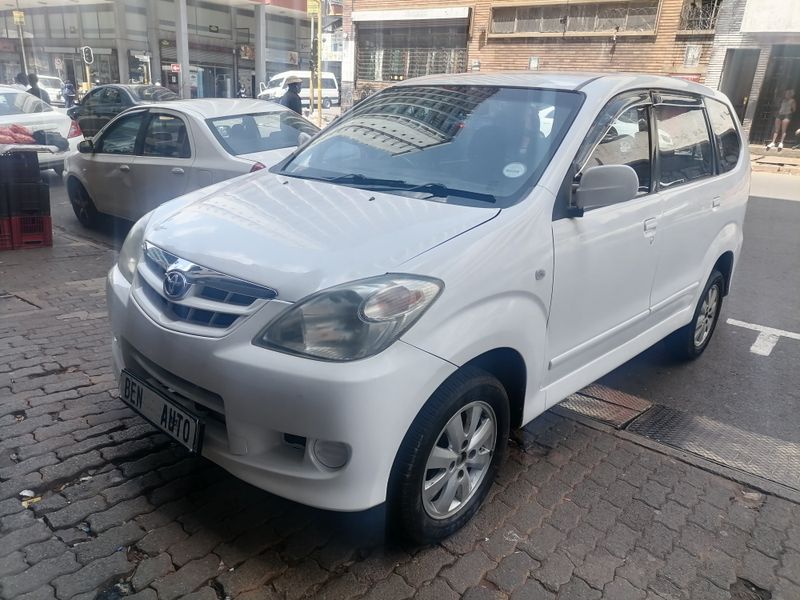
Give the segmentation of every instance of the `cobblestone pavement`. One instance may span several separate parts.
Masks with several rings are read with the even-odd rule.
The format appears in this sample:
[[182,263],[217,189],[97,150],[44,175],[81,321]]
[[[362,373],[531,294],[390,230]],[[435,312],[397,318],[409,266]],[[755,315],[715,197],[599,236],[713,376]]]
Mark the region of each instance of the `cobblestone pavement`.
[[[189,457],[117,400],[110,360],[103,277],[114,256],[106,249],[60,234],[53,249],[0,253],[0,352],[0,596],[7,598],[197,599],[400,598],[635,599],[800,598],[800,506],[755,491],[614,435],[549,413],[515,435],[506,464],[488,502],[467,528],[436,547],[412,547],[384,539],[381,508],[355,515],[316,511],[275,497],[236,480],[206,460]],[[32,499],[19,495],[24,489],[34,492]]]

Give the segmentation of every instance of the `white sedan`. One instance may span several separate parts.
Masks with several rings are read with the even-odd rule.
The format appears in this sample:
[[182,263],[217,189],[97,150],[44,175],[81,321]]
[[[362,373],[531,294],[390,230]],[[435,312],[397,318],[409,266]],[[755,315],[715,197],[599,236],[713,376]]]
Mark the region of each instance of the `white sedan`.
[[110,121],[95,137],[80,144],[77,152],[67,159],[67,189],[76,217],[87,227],[95,225],[99,212],[134,221],[162,203],[197,189],[273,165],[289,155],[294,149],[319,131],[311,122],[280,105],[252,99],[195,99],[153,104],[131,108]]
[[24,143],[18,140],[7,140],[3,134],[8,127],[16,125],[24,128],[35,136],[35,142],[29,140],[25,143],[32,143],[61,146],[60,151],[55,153],[45,152],[39,154],[39,164],[41,169],[54,169],[59,176],[63,172],[65,157],[72,151],[76,150],[79,141],[83,140],[83,136],[77,124],[62,112],[54,110],[51,106],[29,93],[16,87],[0,85],[0,139],[0,143]]

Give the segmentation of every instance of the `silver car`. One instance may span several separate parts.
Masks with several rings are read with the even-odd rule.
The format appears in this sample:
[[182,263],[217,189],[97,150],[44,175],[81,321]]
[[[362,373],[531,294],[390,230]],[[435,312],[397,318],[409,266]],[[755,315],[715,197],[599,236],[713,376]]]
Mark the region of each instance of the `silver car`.
[[84,226],[95,225],[99,212],[134,221],[162,203],[197,189],[273,165],[287,156],[299,145],[320,131],[310,121],[280,105],[253,99],[197,99],[151,104],[129,109],[112,120],[93,138],[78,145],[78,151],[67,159],[67,189],[75,214]]

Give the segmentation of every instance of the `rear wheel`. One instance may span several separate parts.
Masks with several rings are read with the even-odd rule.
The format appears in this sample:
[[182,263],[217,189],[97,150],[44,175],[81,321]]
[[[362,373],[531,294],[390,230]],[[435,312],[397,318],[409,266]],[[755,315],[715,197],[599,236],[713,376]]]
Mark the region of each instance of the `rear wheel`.
[[456,373],[437,390],[424,406],[406,434],[396,457],[391,476],[388,503],[390,526],[397,534],[418,543],[427,544],[443,539],[463,527],[477,511],[488,493],[505,454],[509,431],[509,402],[504,388],[497,379],[479,369],[468,367]]
[[709,279],[697,304],[692,322],[669,336],[666,340],[668,346],[673,355],[680,360],[692,360],[698,358],[704,351],[708,345],[715,330],[721,309],[725,283],[723,275],[715,269]]
[[325,109],[329,109],[331,106],[331,100],[328,98],[323,98],[322,103],[322,107]]
[[73,178],[68,181],[68,195],[75,214],[80,223],[88,228],[94,227],[98,222],[99,214],[93,202],[88,193],[80,182]]

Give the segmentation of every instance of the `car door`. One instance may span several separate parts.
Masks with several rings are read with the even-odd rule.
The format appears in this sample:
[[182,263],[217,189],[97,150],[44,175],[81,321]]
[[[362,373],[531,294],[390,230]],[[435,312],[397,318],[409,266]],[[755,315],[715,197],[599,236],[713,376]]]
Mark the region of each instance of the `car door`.
[[194,160],[193,145],[185,117],[174,111],[155,109],[150,111],[144,129],[141,150],[136,160],[134,179],[137,192],[136,197],[128,207],[129,218],[137,218],[161,204],[185,193]]
[[659,258],[658,273],[654,283],[651,302],[655,318],[663,320],[693,305],[699,287],[705,284],[703,270],[704,258],[718,230],[711,215],[717,208],[724,191],[725,182],[714,176],[715,168],[713,149],[704,106],[700,97],[677,95],[661,95],[660,100],[653,108],[655,125],[658,131],[657,185],[664,203],[664,214],[659,223]]
[[91,197],[99,211],[125,218],[129,218],[128,208],[134,196],[134,182],[132,170],[135,166],[135,157],[146,115],[146,110],[138,110],[121,116],[111,124],[94,142],[94,152],[90,154],[83,154],[84,159],[81,163],[81,176]]
[[[548,328],[548,385],[561,380],[629,340],[646,327],[650,295],[656,264],[656,232],[661,210],[661,199],[655,192],[652,180],[653,169],[649,94],[638,94],[616,99],[601,113],[576,161],[577,179],[589,168],[599,165],[625,164],[633,167],[639,179],[639,194],[631,200],[585,211],[582,216],[570,216],[562,211],[555,211],[552,229],[554,245],[554,286]],[[637,123],[637,132],[621,134],[631,121]]]

